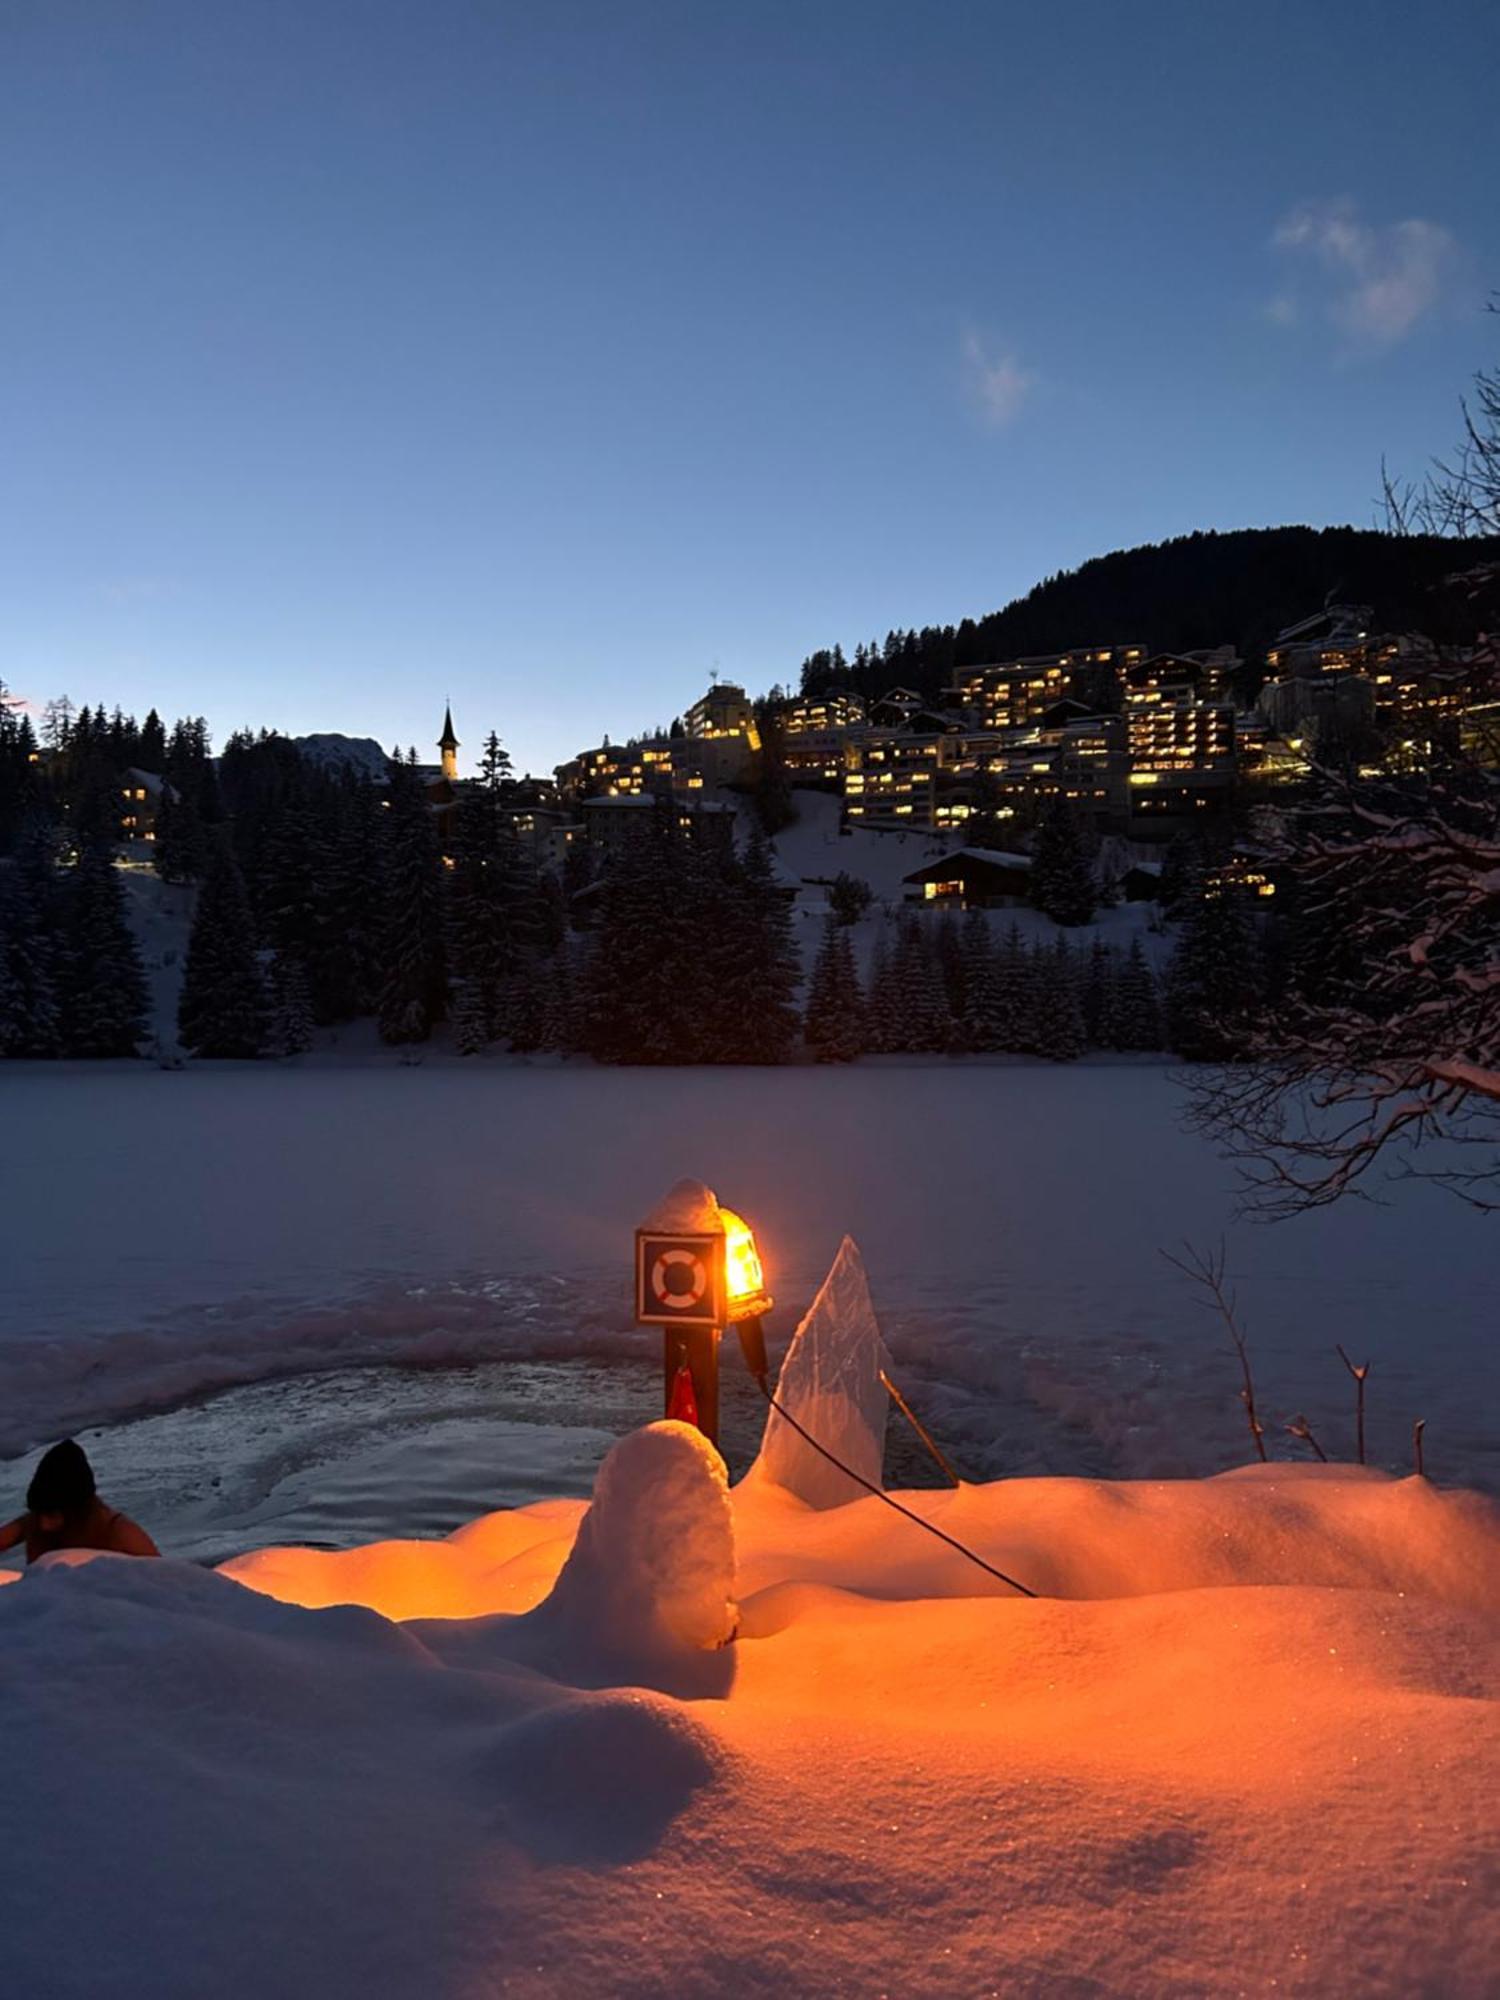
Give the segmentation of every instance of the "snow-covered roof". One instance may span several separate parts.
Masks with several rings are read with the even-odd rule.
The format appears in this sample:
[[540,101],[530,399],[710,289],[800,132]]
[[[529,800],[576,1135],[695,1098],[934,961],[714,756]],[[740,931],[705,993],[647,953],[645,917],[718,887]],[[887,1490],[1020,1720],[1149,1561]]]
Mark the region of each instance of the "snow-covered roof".
[[160,798],[168,788],[163,777],[159,774],[136,767],[128,767],[123,774],[123,782],[129,786],[144,790],[153,798]]
[[976,861],[993,866],[1030,871],[1033,865],[1032,857],[1016,853],[967,846],[950,852],[927,864],[904,879],[910,881],[919,876],[964,860]]
[[[651,793],[598,795],[582,801],[582,809],[605,808],[654,808],[659,802],[658,795]],[[668,794],[669,801],[692,813],[734,813],[734,805],[724,801],[684,798]]]

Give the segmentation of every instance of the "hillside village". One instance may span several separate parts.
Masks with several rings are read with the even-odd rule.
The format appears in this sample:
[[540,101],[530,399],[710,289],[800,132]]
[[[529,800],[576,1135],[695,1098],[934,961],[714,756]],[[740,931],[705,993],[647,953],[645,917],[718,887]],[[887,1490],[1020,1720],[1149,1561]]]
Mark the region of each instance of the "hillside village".
[[[65,883],[25,853],[28,836],[62,859],[105,856],[181,895],[129,897],[145,948],[153,1048],[223,1054],[305,1053],[322,1030],[372,1014],[388,1044],[422,1043],[445,1021],[459,1050],[582,1051],[609,1059],[782,1060],[799,1042],[823,1057],[920,1052],[1073,1055],[1093,1046],[1219,1057],[1243,1048],[1253,1010],[1279,992],[1295,949],[1278,917],[1279,864],[1257,843],[1255,806],[1305,798],[1336,778],[1402,781],[1460,755],[1493,767],[1500,730],[1492,648],[1381,629],[1372,607],[1331,601],[1247,661],[1232,643],[1171,653],[1124,641],[957,668],[936,695],[897,682],[869,695],[877,653],[813,655],[796,694],[752,695],[717,676],[668,728],[581,749],[547,777],[517,776],[493,731],[467,777],[450,704],[429,761],[347,735],[237,735],[213,756],[203,724],[51,705],[39,740],[28,715],[6,708],[4,830],[15,854],[4,898],[17,909],[0,988],[0,1045],[8,1054],[129,1052],[146,1003],[121,971],[100,1032],[55,1030],[40,963]],[[760,1017],[734,1008],[713,976],[669,1033],[657,1031],[698,975],[638,962],[634,933],[661,936],[683,906],[701,913],[678,950],[762,966],[769,1000]],[[911,927],[922,910],[1005,913],[980,929]],[[120,938],[82,958],[125,964]]]

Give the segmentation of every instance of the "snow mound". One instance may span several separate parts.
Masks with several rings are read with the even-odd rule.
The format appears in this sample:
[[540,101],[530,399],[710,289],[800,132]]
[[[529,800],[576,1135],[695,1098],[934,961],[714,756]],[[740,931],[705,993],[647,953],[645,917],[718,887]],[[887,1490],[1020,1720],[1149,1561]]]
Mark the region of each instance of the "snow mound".
[[597,1474],[593,1499],[553,1593],[533,1616],[539,1629],[597,1643],[611,1654],[650,1657],[683,1649],[708,1650],[726,1645],[736,1628],[734,1530],[725,1467],[716,1450],[695,1426],[663,1419],[628,1435],[611,1450]]
[[714,1737],[682,1705],[663,1696],[636,1690],[582,1694],[513,1723],[504,1733],[490,1767],[500,1789],[508,1831],[539,1861],[595,1864],[636,1860],[650,1852],[693,1797],[727,1770],[730,1761]]
[[[790,1343],[778,1378],[776,1400],[828,1450],[877,1488],[881,1485],[887,1398],[881,1376],[890,1361],[875,1315],[862,1257],[852,1238],[845,1236],[829,1273]],[[750,1476],[772,1482],[816,1509],[834,1508],[865,1497],[865,1489],[827,1460],[774,1409],[768,1413],[762,1446]]]
[[[1257,1465],[1206,1480],[1111,1482],[1070,1479],[1024,1479],[901,1494],[903,1504],[1045,1598],[1112,1600],[1226,1588],[1306,1587],[1429,1599],[1477,1614],[1500,1614],[1500,1506],[1486,1496],[1351,1466]],[[884,1598],[973,1597],[1006,1593],[970,1563],[869,1496],[835,1514],[812,1518],[772,1484],[746,1482],[735,1493],[740,1589],[749,1622],[749,1602],[767,1584],[819,1584]]]
[[267,1547],[222,1563],[219,1572],[267,1596],[309,1608],[358,1603],[394,1620],[476,1618],[497,1613],[516,1614],[532,1610],[550,1591],[573,1539],[584,1504],[572,1500],[543,1502],[482,1517],[441,1540],[393,1540],[341,1551],[296,1547]]

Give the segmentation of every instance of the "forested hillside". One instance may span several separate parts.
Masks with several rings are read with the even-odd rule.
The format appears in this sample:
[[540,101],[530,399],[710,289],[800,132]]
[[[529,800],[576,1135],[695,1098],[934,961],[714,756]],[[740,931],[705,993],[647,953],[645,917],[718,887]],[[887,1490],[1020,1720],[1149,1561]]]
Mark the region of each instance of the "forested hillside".
[[897,681],[933,698],[960,667],[1084,646],[1138,641],[1154,651],[1178,651],[1233,642],[1254,671],[1265,648],[1283,627],[1318,610],[1329,597],[1372,606],[1381,630],[1419,629],[1455,644],[1473,635],[1464,593],[1445,586],[1455,570],[1483,559],[1500,560],[1500,541],[1465,542],[1427,535],[1399,536],[1369,529],[1289,527],[1200,533],[1098,557],[1069,572],[1053,575],[998,612],[950,626],[892,633],[882,642],[818,651],[802,663],[801,686],[806,693],[844,685],[871,696]]

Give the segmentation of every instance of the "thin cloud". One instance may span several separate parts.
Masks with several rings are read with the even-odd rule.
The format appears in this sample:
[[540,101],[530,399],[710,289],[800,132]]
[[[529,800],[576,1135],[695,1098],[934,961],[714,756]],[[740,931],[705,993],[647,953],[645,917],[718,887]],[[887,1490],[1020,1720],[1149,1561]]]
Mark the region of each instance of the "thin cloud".
[[1001,428],[1011,423],[1021,411],[1036,384],[1036,375],[1024,369],[1014,351],[991,349],[974,328],[966,328],[962,334],[961,355],[965,391],[984,422],[991,427]]
[[127,607],[170,600],[180,594],[181,586],[177,579],[166,575],[138,574],[101,579],[92,586],[93,595],[112,606]]
[[[1458,241],[1444,225],[1416,217],[1380,226],[1363,220],[1354,201],[1343,198],[1302,205],[1284,217],[1273,232],[1272,246],[1316,273],[1318,301],[1327,317],[1349,335],[1366,344],[1389,346],[1402,341],[1445,301],[1462,264]],[[1283,293],[1267,307],[1270,318],[1281,324],[1291,324],[1299,317],[1298,302]]]

